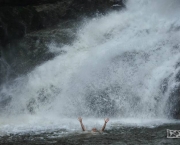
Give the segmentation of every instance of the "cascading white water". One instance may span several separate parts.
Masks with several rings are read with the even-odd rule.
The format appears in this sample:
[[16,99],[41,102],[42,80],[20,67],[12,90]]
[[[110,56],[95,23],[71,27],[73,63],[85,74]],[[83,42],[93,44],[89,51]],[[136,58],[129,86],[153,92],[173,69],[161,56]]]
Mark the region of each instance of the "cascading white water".
[[[27,75],[17,78],[12,84],[8,86],[4,84],[0,90],[1,102],[6,98],[10,98],[5,105],[1,107],[1,123],[5,129],[7,124],[14,126],[17,124],[22,124],[27,127],[30,123],[33,126],[55,124],[62,121],[62,117],[67,119],[63,123],[68,126],[72,126],[68,123],[67,118],[75,118],[79,116],[93,117],[98,116],[103,117],[107,115],[116,118],[133,118],[138,119],[169,118],[166,111],[166,105],[171,88],[177,85],[175,81],[174,77],[178,71],[175,66],[180,59],[180,20],[179,11],[180,1],[176,0],[129,0],[127,3],[127,9],[119,12],[114,12],[110,13],[105,16],[100,16],[86,21],[78,31],[76,40],[72,45],[68,45],[61,48],[52,48],[51,44],[49,49],[55,53],[63,50],[68,53],[60,55],[49,61],[37,67]],[[161,87],[163,80],[171,75],[169,90],[164,94]]]

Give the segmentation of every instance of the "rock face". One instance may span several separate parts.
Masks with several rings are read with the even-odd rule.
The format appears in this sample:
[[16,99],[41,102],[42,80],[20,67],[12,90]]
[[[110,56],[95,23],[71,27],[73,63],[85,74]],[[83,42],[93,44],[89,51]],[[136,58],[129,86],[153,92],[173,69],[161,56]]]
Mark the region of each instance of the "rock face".
[[164,111],[168,116],[169,117],[171,118],[180,119],[180,70],[179,72],[180,68],[180,63],[179,61],[175,67],[175,71],[172,73],[166,78],[162,81],[161,89],[164,96],[166,96],[168,92],[168,98],[166,102],[166,109]]
[[37,6],[10,6],[1,6],[0,13],[0,35],[1,35],[0,39],[0,43],[3,47],[4,46],[13,40],[16,39],[22,38],[26,34],[30,32],[39,30],[53,25],[58,23],[61,20],[59,19],[64,17],[72,1],[68,1],[66,2],[62,2],[64,3],[59,2],[55,4],[45,4]]
[[[86,14],[92,14],[98,11],[103,12],[104,12],[108,9],[110,9],[113,4],[117,2],[116,1],[108,0],[0,0],[0,44],[1,46],[5,46],[10,42],[15,39],[23,38],[22,37],[26,34],[30,32],[39,30],[45,28],[50,27],[58,23],[64,19],[71,18],[75,18],[81,15]],[[119,0],[118,3],[123,3],[121,2]]]
[[[59,44],[69,42],[71,34],[67,33],[64,34],[65,30],[65,27],[70,27],[68,26],[63,26],[63,23],[65,23],[70,20],[78,21],[79,18],[83,16],[90,16],[98,12],[103,13],[112,8],[113,4],[117,4],[116,0],[0,0],[0,84],[10,78],[14,78],[19,75],[25,73],[29,71],[35,66],[40,63],[49,59],[53,58],[53,54],[47,53],[47,43],[50,43],[51,40],[55,41]],[[57,31],[56,28],[53,30],[48,30],[52,27],[57,26],[58,23],[64,27],[59,27]],[[43,32],[41,36],[41,31],[47,31],[46,30],[50,33]],[[70,26],[73,29],[77,26]],[[122,3],[122,0],[117,3]]]
[[35,31],[25,35],[22,39],[12,42],[14,43],[9,43],[5,48],[7,49],[3,51],[2,52],[2,58],[0,58],[0,84],[3,82],[7,82],[12,79],[17,77],[18,75],[25,74],[30,71],[37,65],[39,65],[45,61],[46,61],[55,57],[54,56],[67,53],[63,51],[59,51],[55,53],[52,53],[49,49],[49,45],[60,48],[61,49],[62,46],[72,43],[74,39],[76,34],[77,28],[80,22],[77,20],[67,20],[52,28],[44,29],[39,31]]
[[[47,51],[47,46],[45,46],[46,40],[49,42],[50,41],[38,35],[38,31],[48,29],[60,23],[61,24],[67,21],[74,19],[78,20],[79,17],[88,15],[90,16],[98,12],[105,13],[105,11],[112,8],[111,6],[118,2],[113,0],[0,0],[0,69],[0,84],[7,78],[13,74],[12,76],[17,73],[17,74],[27,72],[23,70],[28,70],[29,66],[31,68],[37,64],[37,63],[45,61],[44,57],[47,54],[44,52]],[[22,66],[20,62],[32,62],[28,64],[26,63]],[[52,56],[50,53],[50,57],[45,57],[46,58],[51,58]],[[59,36],[53,39],[59,39]],[[61,39],[61,41],[66,41],[65,39]],[[64,35],[67,35],[71,36],[68,33]],[[123,2],[121,0],[117,3]],[[33,36],[35,32],[37,35]],[[36,44],[40,41],[39,45]],[[58,34],[62,34],[59,31]],[[36,59],[33,59],[35,55]],[[65,43],[61,42],[59,43]]]
[[37,13],[34,8],[30,7],[10,7],[4,6],[6,7],[1,7],[0,14],[0,33],[2,37],[1,36],[0,43],[3,45],[7,44],[9,42],[14,39],[22,38],[25,34],[29,32],[37,29],[42,27],[40,23],[37,21],[39,21]]
[[[171,112],[171,116],[176,119],[180,119],[180,71],[177,71],[179,72],[175,75],[175,79],[178,84],[177,86],[172,89],[170,96],[168,100],[168,104],[170,112]],[[180,66],[178,66],[177,68],[178,70]]]
[[21,6],[34,5],[38,5],[48,3],[53,3],[59,1],[63,1],[61,0],[0,0],[0,4],[3,6],[8,6],[6,5],[11,6]]

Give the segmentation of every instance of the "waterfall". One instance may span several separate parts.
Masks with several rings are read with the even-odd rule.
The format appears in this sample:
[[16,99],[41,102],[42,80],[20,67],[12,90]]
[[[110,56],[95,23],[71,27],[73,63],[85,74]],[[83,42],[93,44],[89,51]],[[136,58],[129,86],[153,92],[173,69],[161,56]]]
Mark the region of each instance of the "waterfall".
[[[180,0],[128,0],[126,4],[126,9],[121,11],[108,13],[106,16],[98,16],[90,19],[86,19],[80,27],[77,33],[74,43],[61,47],[53,47],[49,44],[49,51],[56,53],[61,51],[66,52],[38,66],[26,75],[17,77],[13,82],[7,84],[3,84],[0,89],[1,118],[7,116],[11,118],[11,122],[15,118],[29,123],[34,121],[40,124],[44,118],[49,119],[53,122],[53,120],[59,120],[62,118],[76,118],[77,116],[96,117],[103,117],[108,116],[116,118],[130,118],[143,119],[164,118],[169,119],[173,110],[173,103],[169,102],[173,90],[179,86],[177,79],[178,73],[180,69],[178,65],[180,61],[180,19],[179,12]],[[27,119],[20,119],[25,117]]]

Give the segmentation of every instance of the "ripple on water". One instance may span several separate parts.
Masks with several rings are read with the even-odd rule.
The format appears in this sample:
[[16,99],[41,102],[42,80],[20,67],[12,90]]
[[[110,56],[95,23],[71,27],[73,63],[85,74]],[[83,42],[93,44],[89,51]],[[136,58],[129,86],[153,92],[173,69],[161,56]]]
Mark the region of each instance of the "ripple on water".
[[15,144],[24,144],[28,145],[33,144],[68,144],[66,145],[73,144],[82,144],[86,145],[90,144],[99,145],[109,144],[113,145],[132,144],[146,144],[153,145],[162,144],[175,145],[179,145],[180,141],[180,139],[167,139],[166,129],[170,129],[175,130],[180,130],[180,123],[175,123],[177,124],[166,124],[154,127],[153,128],[149,127],[141,126],[143,127],[131,126],[125,126],[121,125],[117,126],[113,126],[105,131],[104,133],[100,133],[82,132],[76,131],[72,132],[68,132],[67,130],[53,130],[42,133],[32,132],[27,133],[23,134],[10,134],[5,136],[1,136],[0,139],[0,143],[4,145],[7,145],[12,143]]

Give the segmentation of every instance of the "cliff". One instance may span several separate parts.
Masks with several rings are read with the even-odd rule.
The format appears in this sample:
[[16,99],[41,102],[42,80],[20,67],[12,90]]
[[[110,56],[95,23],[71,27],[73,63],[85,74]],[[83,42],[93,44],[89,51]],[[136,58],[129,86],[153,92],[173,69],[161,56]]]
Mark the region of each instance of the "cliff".
[[83,15],[91,15],[97,12],[99,12],[103,13],[111,8],[112,8],[113,4],[116,3],[122,4],[122,1],[112,0],[0,0],[0,44],[1,46],[5,46],[10,42],[16,39],[22,38],[23,37],[28,33],[35,31],[36,31],[50,27],[56,24],[65,19],[74,18],[76,18]]

